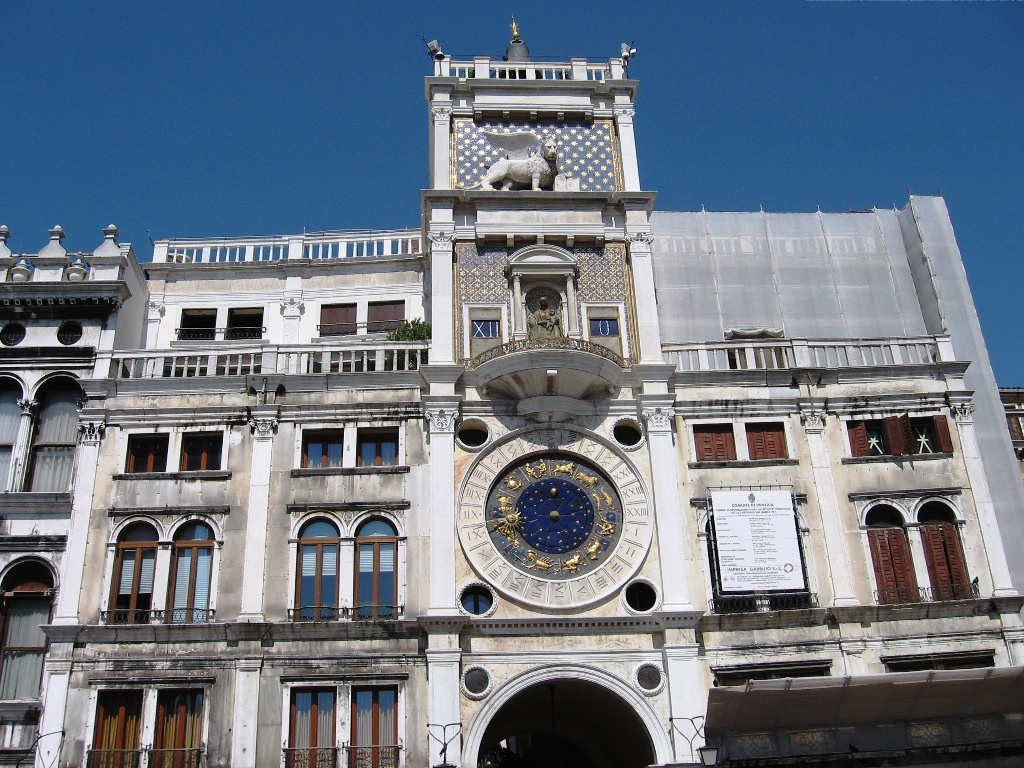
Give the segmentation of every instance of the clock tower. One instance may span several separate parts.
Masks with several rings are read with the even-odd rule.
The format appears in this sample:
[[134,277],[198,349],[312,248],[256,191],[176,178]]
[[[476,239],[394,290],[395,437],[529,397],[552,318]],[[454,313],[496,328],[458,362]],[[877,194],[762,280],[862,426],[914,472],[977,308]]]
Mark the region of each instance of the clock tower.
[[[534,62],[516,24],[504,58],[455,62],[434,46],[434,74],[425,82],[430,111],[430,188],[422,193],[425,234],[429,249],[429,307],[433,334],[425,410],[430,429],[430,609],[428,622],[432,722],[464,722],[465,765],[483,758],[494,743],[467,703],[467,649],[487,621],[515,621],[522,629],[515,641],[516,654],[523,657],[542,645],[553,621],[568,618],[595,625],[638,612],[626,595],[641,593],[642,613],[681,617],[693,616],[684,558],[676,554],[683,537],[669,364],[663,360],[656,307],[649,218],[656,195],[641,188],[633,128],[637,82],[627,76],[628,57],[602,61]],[[527,664],[487,670],[494,682],[532,672]],[[667,759],[653,735],[649,762]]]

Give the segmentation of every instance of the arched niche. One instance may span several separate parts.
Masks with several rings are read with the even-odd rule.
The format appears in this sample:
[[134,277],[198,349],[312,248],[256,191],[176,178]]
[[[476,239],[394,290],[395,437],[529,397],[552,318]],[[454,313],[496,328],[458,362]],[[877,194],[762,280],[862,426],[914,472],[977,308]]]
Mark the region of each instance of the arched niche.
[[553,305],[556,299],[558,303],[559,335],[578,338],[581,334],[578,305],[576,293],[577,265],[575,256],[566,249],[548,245],[532,245],[518,250],[510,256],[508,272],[512,296],[513,318],[512,339],[530,338],[530,317],[540,306],[542,296],[547,308],[554,309]]

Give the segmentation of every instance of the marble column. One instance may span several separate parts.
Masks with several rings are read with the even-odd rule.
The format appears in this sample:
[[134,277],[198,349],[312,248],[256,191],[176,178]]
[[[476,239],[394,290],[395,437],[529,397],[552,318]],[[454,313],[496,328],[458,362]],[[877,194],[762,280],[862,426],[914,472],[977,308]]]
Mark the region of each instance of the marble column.
[[461,735],[457,724],[461,721],[459,709],[461,652],[458,642],[458,630],[448,633],[430,635],[430,646],[426,651],[429,700],[429,765],[434,766],[442,762],[441,752],[446,738],[451,738],[445,753],[443,762],[457,766],[461,764]]
[[434,309],[431,313],[432,334],[431,355],[431,364],[449,363],[454,360],[454,332],[453,311],[454,301],[452,285],[453,275],[454,233],[445,231],[430,232],[429,238],[431,257],[431,305]]
[[245,551],[243,569],[241,605],[238,621],[243,622],[260,622],[264,620],[263,606],[266,548],[269,508],[270,475],[271,471],[273,442],[278,424],[276,415],[253,412],[249,422],[253,437],[246,525]]
[[974,404],[963,400],[955,400],[950,402],[950,412],[956,424],[963,460],[971,487],[976,512],[992,580],[992,596],[1014,596],[1019,593],[1012,585],[1009,570],[988,481],[978,444],[974,419]]
[[653,488],[653,509],[658,539],[661,573],[662,611],[693,611],[686,569],[688,558],[686,554],[694,542],[687,538],[683,522],[684,512],[681,508],[678,463],[679,451],[674,447],[673,432],[674,413],[672,396],[641,395],[642,412],[646,427]]
[[635,307],[639,339],[634,341],[633,357],[643,363],[663,363],[657,305],[655,298],[655,280],[651,253],[652,235],[648,232],[638,232],[626,235],[631,259],[635,297]]
[[813,409],[801,410],[800,418],[803,425],[808,445],[812,473],[814,480],[814,491],[822,523],[822,531],[832,589],[832,604],[836,606],[858,605],[853,586],[849,552],[847,546],[848,536],[843,525],[842,516],[825,435],[826,415],[824,411]]
[[454,428],[459,406],[458,399],[442,396],[426,396],[425,416],[429,426],[430,478],[430,560],[429,615],[454,615],[458,613],[456,605],[456,543],[454,443]]

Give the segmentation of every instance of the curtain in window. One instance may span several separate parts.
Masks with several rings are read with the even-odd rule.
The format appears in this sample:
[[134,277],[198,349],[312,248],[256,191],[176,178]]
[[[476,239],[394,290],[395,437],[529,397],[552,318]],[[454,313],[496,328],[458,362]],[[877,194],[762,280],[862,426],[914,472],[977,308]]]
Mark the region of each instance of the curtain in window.
[[52,390],[44,396],[40,410],[38,425],[33,443],[32,475],[29,487],[32,492],[65,492],[69,490],[73,465],[78,419],[77,400],[81,392],[69,388]]
[[33,450],[32,475],[30,486],[31,492],[67,492],[70,488],[71,477],[74,457],[74,446],[38,446]]
[[[200,748],[202,741],[202,718],[203,692],[199,690],[184,690],[182,691],[162,691],[159,696],[156,744],[157,748],[163,750]],[[163,755],[155,762],[162,767],[189,765],[187,761],[179,759],[183,756]]]
[[50,601],[46,599],[12,599],[7,606],[5,618],[2,669],[0,673],[0,700],[20,700],[35,699],[39,698],[42,667],[46,641],[41,625],[48,623],[50,615]]
[[137,754],[132,754],[139,749],[140,720],[142,697],[141,691],[105,691],[100,693],[93,748],[89,761],[90,768],[134,768],[138,763]]

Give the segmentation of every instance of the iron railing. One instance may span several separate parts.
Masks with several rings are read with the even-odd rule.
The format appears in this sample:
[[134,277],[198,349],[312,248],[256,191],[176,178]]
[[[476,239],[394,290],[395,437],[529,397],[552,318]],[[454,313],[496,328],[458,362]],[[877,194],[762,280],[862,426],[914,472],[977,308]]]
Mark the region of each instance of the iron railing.
[[347,760],[347,768],[398,768],[400,751],[400,745],[381,745],[379,746],[346,746]]
[[197,624],[210,623],[215,620],[215,609],[180,608],[167,610],[133,609],[115,609],[102,611],[100,615],[101,623],[110,625],[153,624],[165,623],[174,624]]
[[303,606],[298,608],[288,610],[288,615],[289,621],[296,622],[307,622],[332,621],[348,617],[348,607],[321,606]]
[[201,768],[203,761],[203,748],[178,748],[176,749],[152,749],[148,751],[148,768]]
[[90,749],[86,758],[86,768],[140,768],[143,754],[141,750]]
[[974,599],[979,597],[980,593],[978,585],[972,582],[942,584],[929,587],[894,587],[875,590],[874,595],[877,603],[881,605],[924,603],[954,600]]
[[335,747],[308,747],[304,748],[284,748],[285,768],[337,768],[339,748]]
[[709,602],[709,607],[712,613],[721,614],[749,613],[816,608],[818,604],[816,594],[806,591],[733,595],[725,594],[716,594]]
[[179,327],[176,332],[177,340],[182,341],[236,340],[260,340],[266,333],[266,327],[237,327],[215,328],[187,328]]
[[404,610],[402,605],[368,604],[363,604],[357,605],[352,608],[352,619],[359,621],[376,621],[397,620]]

